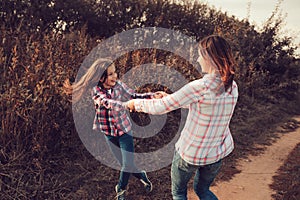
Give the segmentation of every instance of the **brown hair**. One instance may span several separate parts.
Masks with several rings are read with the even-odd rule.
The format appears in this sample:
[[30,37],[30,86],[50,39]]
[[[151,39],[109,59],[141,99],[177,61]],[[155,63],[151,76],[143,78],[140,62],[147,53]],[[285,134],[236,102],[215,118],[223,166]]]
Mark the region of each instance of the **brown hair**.
[[64,89],[65,93],[69,95],[72,94],[72,102],[76,103],[82,96],[86,91],[97,85],[102,78],[105,80],[107,77],[107,68],[111,65],[113,64],[112,60],[105,58],[100,58],[95,61],[81,78],[75,83],[71,84],[69,80],[70,79],[65,80],[64,85]]
[[234,66],[235,66],[235,62],[233,57],[232,50],[229,44],[223,37],[216,35],[211,35],[202,39],[199,43],[199,51],[204,58],[207,59],[211,59],[216,67],[216,69],[220,75],[226,92],[232,85],[235,71]]

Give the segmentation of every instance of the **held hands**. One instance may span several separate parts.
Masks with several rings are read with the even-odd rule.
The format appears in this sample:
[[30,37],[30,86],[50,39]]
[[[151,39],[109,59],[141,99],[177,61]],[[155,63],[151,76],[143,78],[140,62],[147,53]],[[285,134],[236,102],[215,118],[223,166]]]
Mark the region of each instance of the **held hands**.
[[126,102],[126,106],[127,108],[130,112],[135,111],[134,102],[134,100],[130,100]]
[[[125,103],[125,107],[131,112],[136,111],[136,109],[134,103],[135,100],[133,99],[134,100],[130,100],[126,102]],[[158,91],[154,93],[153,98],[158,99],[162,98],[168,95],[166,92],[162,91]]]
[[162,98],[168,95],[166,92],[162,91],[158,91],[154,93],[153,98],[158,99]]

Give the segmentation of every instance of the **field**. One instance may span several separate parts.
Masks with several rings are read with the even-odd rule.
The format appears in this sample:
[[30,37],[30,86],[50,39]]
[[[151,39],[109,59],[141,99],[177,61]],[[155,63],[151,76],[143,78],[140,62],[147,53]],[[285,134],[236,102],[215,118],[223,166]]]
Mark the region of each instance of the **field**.
[[[236,163],[252,155],[259,155],[278,138],[278,131],[283,133],[295,130],[299,125],[293,118],[300,115],[299,96],[300,59],[295,53],[296,48],[291,37],[282,37],[280,33],[284,20],[276,8],[260,32],[245,19],[241,21],[208,7],[204,4],[191,4],[181,5],[159,0],[154,1],[116,0],[61,1],[43,0],[38,2],[6,0],[0,13],[1,20],[0,47],[0,115],[1,119],[0,138],[0,199],[113,199],[115,195],[114,189],[120,172],[100,163],[84,146],[76,129],[69,95],[65,91],[63,86],[66,81],[74,82],[80,69],[86,70],[90,63],[84,61],[93,48],[119,33],[136,28],[154,27],[182,33],[196,41],[210,34],[220,34],[231,43],[236,61],[235,79],[239,87],[239,100],[230,126],[235,142],[235,151],[224,160],[224,164],[216,182],[229,181],[235,174],[240,173]],[[181,74],[186,81],[192,81],[202,76],[181,53],[188,53],[192,61],[197,56],[196,48],[190,51],[184,51],[185,43],[180,40],[178,48],[167,50],[152,48],[143,48],[128,51],[114,59],[120,78],[135,67],[150,63],[164,66]],[[274,198],[278,199],[294,200],[299,199],[299,144],[290,155],[278,172],[271,187],[277,192]],[[145,196],[140,184],[132,178],[128,188],[128,199],[147,199],[152,200],[171,199],[170,182],[170,165],[161,169],[147,173],[154,185],[154,190],[149,196]],[[135,138],[135,152],[145,152],[162,147],[172,139],[179,126],[180,112],[175,111],[167,116],[167,121],[160,133],[150,138]],[[155,76],[140,76],[146,80],[166,78],[170,84],[178,81],[175,74],[163,73],[155,67]],[[136,88],[139,92],[163,90],[174,93],[171,89],[158,81],[157,84],[148,84]],[[157,38],[168,46],[168,36],[145,34],[129,41],[137,43]],[[150,122],[148,115],[132,113],[132,120],[143,126]],[[113,41],[101,50],[104,54],[117,55],[113,52],[118,49]],[[90,108],[90,104],[83,104],[82,109]],[[130,82],[134,88],[136,82]]]

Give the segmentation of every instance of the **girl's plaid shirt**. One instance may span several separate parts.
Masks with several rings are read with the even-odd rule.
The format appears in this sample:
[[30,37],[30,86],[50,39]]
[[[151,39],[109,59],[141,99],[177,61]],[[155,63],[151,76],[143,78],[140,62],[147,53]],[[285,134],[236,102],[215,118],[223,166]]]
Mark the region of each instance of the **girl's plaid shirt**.
[[229,124],[234,111],[238,96],[238,89],[237,85],[234,81],[232,87],[225,92],[216,92],[222,83],[220,77],[211,74],[207,74],[201,79],[192,81],[176,92],[161,99],[141,100],[135,100],[135,110],[153,114],[161,114],[180,108],[188,108],[189,110],[186,122],[179,139],[175,146],[176,150],[185,161],[193,165],[205,165],[214,163],[228,155],[233,150],[234,146],[233,139],[229,128]]
[[112,89],[111,94],[107,89],[103,88],[99,84],[93,88],[92,93],[92,97],[94,102],[95,110],[96,111],[94,120],[93,125],[93,130],[99,130],[107,135],[115,136],[119,136],[129,132],[131,129],[131,123],[124,104],[121,102],[125,102],[131,99],[144,98],[152,98],[153,93],[145,93],[143,94],[135,93],[135,91],[127,86],[121,81],[117,81],[116,85]]

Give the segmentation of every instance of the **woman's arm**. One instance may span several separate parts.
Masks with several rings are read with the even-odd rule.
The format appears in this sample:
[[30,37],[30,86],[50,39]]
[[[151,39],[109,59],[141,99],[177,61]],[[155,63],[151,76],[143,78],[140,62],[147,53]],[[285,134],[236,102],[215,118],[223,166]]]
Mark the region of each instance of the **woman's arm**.
[[200,79],[195,81],[191,82],[186,85],[176,92],[172,94],[168,95],[161,99],[138,99],[127,102],[127,107],[131,110],[135,110],[139,112],[143,112],[151,114],[163,114],[182,107],[185,107],[194,102],[201,100],[203,97],[203,92],[205,91],[205,87],[202,83]]

